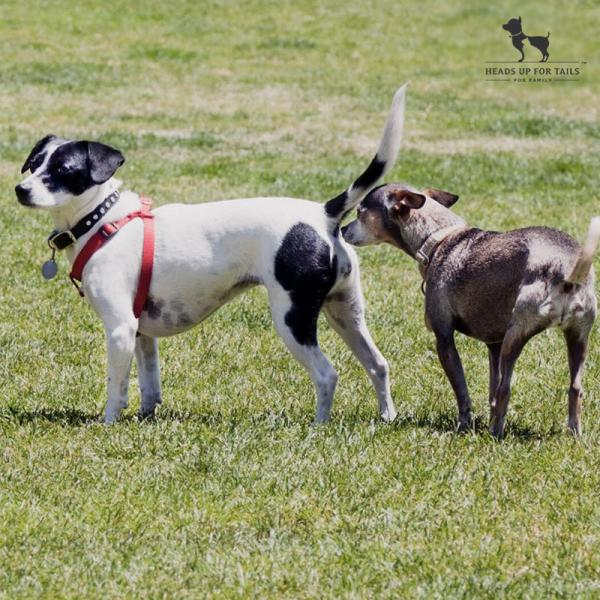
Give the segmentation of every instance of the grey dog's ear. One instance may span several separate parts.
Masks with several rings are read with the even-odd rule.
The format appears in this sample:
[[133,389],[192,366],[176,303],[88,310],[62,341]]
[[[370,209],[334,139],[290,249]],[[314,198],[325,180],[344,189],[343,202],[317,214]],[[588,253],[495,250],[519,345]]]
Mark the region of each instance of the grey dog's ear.
[[121,152],[107,145],[97,142],[86,142],[87,146],[89,172],[91,180],[96,184],[100,184],[105,182],[113,176],[116,171],[125,161]]
[[425,194],[435,200],[439,203],[448,208],[455,204],[460,197],[456,195],[445,191],[432,188],[429,188],[423,191]]
[[426,196],[424,194],[410,190],[404,189],[395,189],[390,192],[388,196],[388,201],[390,202],[392,211],[404,213],[408,211],[408,209],[418,209],[422,207],[426,200]]
[[45,147],[51,140],[56,138],[56,136],[52,134],[48,134],[43,138],[38,141],[34,146],[29,155],[25,161],[21,169],[22,174],[29,170],[33,161],[42,151]]

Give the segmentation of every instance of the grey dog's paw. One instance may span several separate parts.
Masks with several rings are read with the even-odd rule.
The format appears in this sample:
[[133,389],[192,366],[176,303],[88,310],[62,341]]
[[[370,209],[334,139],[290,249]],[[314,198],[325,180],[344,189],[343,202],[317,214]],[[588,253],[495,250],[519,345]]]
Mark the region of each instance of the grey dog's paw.
[[489,430],[490,434],[498,440],[502,440],[504,437],[504,422],[495,420],[490,424]]
[[474,424],[472,418],[469,416],[468,418],[460,419],[458,420],[456,428],[456,433],[466,433],[473,430]]
[[136,415],[139,422],[140,421],[150,421],[155,419],[156,417],[156,412],[155,408],[154,408],[150,410],[144,410],[140,408]]

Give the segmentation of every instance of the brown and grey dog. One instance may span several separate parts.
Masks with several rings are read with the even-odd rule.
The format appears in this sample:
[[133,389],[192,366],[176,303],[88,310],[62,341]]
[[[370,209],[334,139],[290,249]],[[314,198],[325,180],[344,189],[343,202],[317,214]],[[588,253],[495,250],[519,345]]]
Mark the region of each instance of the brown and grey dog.
[[420,191],[398,184],[388,184],[374,190],[358,205],[358,218],[342,229],[345,240],[357,246],[386,242],[398,247],[417,260],[424,280],[426,323],[436,336],[438,356],[456,395],[459,410],[458,429],[465,429],[471,424],[471,403],[460,358],[454,343],[454,332],[458,331],[483,342],[488,346],[490,371],[489,399],[491,413],[490,432],[502,438],[510,392],[510,383],[514,365],[527,341],[540,332],[552,326],[561,327],[566,340],[570,373],[569,404],[569,427],[576,435],[581,432],[580,418],[582,391],[581,382],[589,336],[597,312],[592,261],[600,236],[600,216],[593,219],[583,248],[566,233],[547,227],[531,227],[500,233],[469,227],[464,220],[448,209],[459,199],[455,195],[435,189]]

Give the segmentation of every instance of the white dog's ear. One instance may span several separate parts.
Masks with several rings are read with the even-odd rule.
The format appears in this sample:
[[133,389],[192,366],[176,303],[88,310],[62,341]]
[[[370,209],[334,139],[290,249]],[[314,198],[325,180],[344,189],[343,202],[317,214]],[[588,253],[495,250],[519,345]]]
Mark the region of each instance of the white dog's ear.
[[22,174],[31,168],[31,164],[34,160],[43,150],[48,143],[52,140],[56,138],[56,136],[52,134],[48,134],[48,135],[38,141],[34,146],[29,155],[25,161],[21,169]]
[[116,170],[126,161],[121,152],[107,145],[96,142],[86,142],[87,146],[89,171],[91,180],[96,184],[100,184],[105,182],[112,177]]

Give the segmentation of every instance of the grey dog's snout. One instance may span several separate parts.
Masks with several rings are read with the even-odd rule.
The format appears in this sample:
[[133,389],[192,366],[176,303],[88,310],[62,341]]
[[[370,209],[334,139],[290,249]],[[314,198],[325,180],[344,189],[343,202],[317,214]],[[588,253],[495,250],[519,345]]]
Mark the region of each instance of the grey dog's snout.
[[30,205],[30,190],[27,189],[20,184],[15,187],[15,191],[18,201],[23,205]]
[[354,242],[352,234],[352,223],[350,223],[340,229],[343,239],[347,242],[353,244]]

